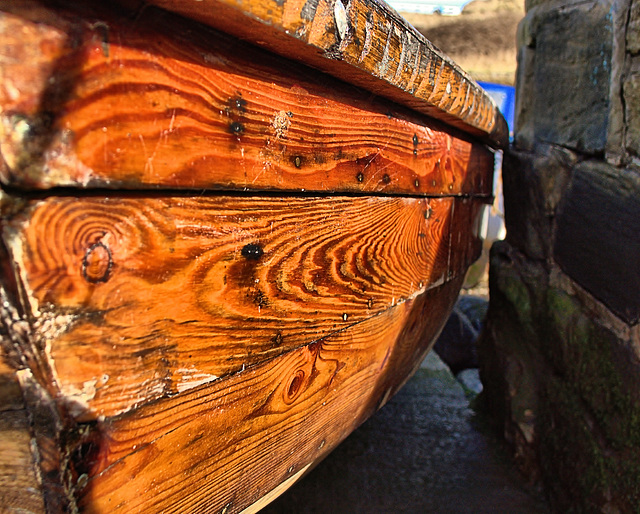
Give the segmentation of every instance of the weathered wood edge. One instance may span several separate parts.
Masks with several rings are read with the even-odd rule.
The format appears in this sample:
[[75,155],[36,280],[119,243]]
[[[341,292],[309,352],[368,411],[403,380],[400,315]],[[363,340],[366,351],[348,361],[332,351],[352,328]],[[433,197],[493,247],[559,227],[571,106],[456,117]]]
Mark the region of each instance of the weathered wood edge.
[[[55,386],[51,381],[48,366],[42,361],[40,347],[43,342],[32,338],[33,324],[33,315],[25,303],[21,280],[15,273],[11,258],[2,240],[0,244],[0,476],[0,497],[2,501],[0,509],[6,508],[13,512],[11,501],[16,500],[19,512],[64,512],[68,503],[62,487],[64,480],[61,474],[61,453],[58,445],[63,427],[59,413],[54,404]],[[0,213],[5,217],[12,208],[6,205],[6,197],[0,193]]]
[[505,120],[488,94],[461,69],[389,6],[375,0],[352,0],[345,5],[341,0],[179,0],[147,0],[153,4],[183,15],[290,58],[296,59],[378,95],[383,96],[477,136],[494,147],[506,147],[508,143],[508,129]]
[[35,514],[41,514],[45,512],[39,469],[35,457],[32,443],[31,416],[23,399],[23,393],[18,379],[19,371],[9,355],[12,346],[8,336],[4,331],[4,320],[0,326],[0,495],[2,502],[0,509],[5,509],[10,512],[19,512]]

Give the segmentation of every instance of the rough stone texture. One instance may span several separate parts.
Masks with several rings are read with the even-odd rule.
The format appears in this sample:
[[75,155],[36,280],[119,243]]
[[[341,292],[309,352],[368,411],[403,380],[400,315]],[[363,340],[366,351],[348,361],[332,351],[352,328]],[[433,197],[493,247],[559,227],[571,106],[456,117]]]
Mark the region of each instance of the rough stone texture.
[[472,369],[466,369],[460,372],[456,376],[456,378],[463,388],[468,397],[474,397],[481,393],[483,389],[481,381],[479,375],[479,370],[476,368]]
[[640,364],[628,340],[622,340],[601,321],[593,319],[578,299],[548,282],[548,273],[544,267],[528,261],[507,242],[495,244],[492,253],[491,304],[487,329],[480,345],[482,379],[491,409],[502,422],[502,430],[513,447],[519,467],[534,480],[541,477],[557,511],[596,512],[605,507],[618,509],[622,512],[635,512],[640,506]]
[[575,169],[571,183],[565,194],[561,213],[558,217],[554,253],[555,259],[569,276],[589,291],[626,322],[633,324],[640,322],[640,177],[635,173],[614,168],[605,163],[591,161],[580,164]]
[[610,95],[609,102],[609,119],[607,131],[607,143],[605,151],[605,160],[613,165],[620,166],[627,164],[628,158],[624,143],[626,125],[622,91],[623,87],[622,80],[627,74],[627,67],[626,34],[624,28],[628,22],[631,0],[614,0],[611,11],[610,17],[614,28],[613,33],[609,91]]
[[521,102],[529,102],[529,106],[518,111],[516,143],[527,149],[533,135],[536,140],[558,145],[592,154],[600,154],[604,152],[607,141],[610,96],[609,87],[613,46],[612,1],[592,2],[564,2],[563,8],[554,8],[554,4],[540,3],[530,10],[521,25],[519,43],[530,50],[520,50],[520,57],[531,62],[525,71],[527,86],[535,88],[535,95],[520,96]]
[[630,11],[629,24],[626,34],[627,50],[632,55],[640,54],[640,0],[634,0]]
[[482,298],[469,295],[460,297],[454,308],[437,341],[434,348],[440,358],[444,361],[455,375],[465,369],[478,367],[476,343],[483,326],[488,306],[488,301]]
[[604,152],[609,105],[609,75],[611,54],[612,28],[608,19],[609,7],[608,2],[595,2],[591,4],[580,4],[569,9],[548,11],[544,13],[536,39],[535,85],[538,92],[535,97],[535,113],[536,133],[542,139],[548,142],[592,153]]
[[548,277],[544,268],[531,262],[527,263],[522,255],[506,242],[494,243],[491,254],[490,277],[491,300],[486,327],[479,344],[480,370],[488,407],[502,427],[503,435],[512,446],[520,469],[534,480],[540,479],[537,451],[536,414],[538,410],[539,388],[536,362],[542,357],[537,349],[537,333],[535,329],[536,309],[540,302],[540,293],[547,287]]
[[532,259],[546,259],[551,253],[551,240],[554,216],[563,191],[570,179],[571,167],[577,161],[576,154],[563,148],[546,145],[538,145],[535,153],[513,151],[506,153],[503,168],[503,181],[505,213],[505,222],[509,239],[513,245]]
[[507,240],[493,246],[490,261],[490,307],[479,349],[480,371],[488,404],[513,449],[521,469],[534,479],[542,480],[557,512],[640,512],[640,158],[640,0],[614,0],[599,2],[577,2],[569,0],[528,0],[529,13],[520,25],[515,144],[505,157],[503,171]]
[[625,114],[628,125],[627,131],[626,146],[627,151],[636,157],[640,155],[640,60],[640,56],[631,60],[631,68],[629,73],[623,83],[624,96]]

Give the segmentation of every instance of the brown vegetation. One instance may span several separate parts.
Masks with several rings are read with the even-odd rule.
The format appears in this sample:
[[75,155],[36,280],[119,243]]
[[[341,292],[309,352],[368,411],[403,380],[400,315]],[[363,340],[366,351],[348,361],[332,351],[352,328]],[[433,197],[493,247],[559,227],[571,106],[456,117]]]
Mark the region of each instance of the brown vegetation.
[[515,80],[516,58],[516,38],[517,26],[524,13],[523,2],[516,0],[478,0],[469,4],[460,16],[422,15],[403,13],[404,17],[411,23],[433,43],[447,54],[475,79],[513,85]]

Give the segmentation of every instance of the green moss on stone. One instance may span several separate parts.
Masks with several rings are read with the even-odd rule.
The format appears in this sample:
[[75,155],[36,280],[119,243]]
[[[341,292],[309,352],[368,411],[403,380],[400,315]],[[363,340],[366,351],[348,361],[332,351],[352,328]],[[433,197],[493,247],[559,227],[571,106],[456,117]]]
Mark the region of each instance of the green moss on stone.
[[594,424],[583,401],[565,381],[556,376],[551,376],[545,381],[540,412],[540,446],[541,460],[547,485],[556,501],[558,510],[570,512],[602,512],[602,506],[611,502],[624,512],[640,512],[640,448],[629,448],[625,451],[615,451],[607,446]]
[[629,392],[614,354],[616,347],[624,344],[613,333],[591,320],[582,310],[581,304],[574,298],[563,291],[555,288],[549,288],[547,296],[547,302],[549,322],[547,326],[550,338],[557,343],[554,362],[554,366],[559,373],[566,378],[566,385],[577,393],[589,408],[598,424],[613,447],[618,449],[631,446],[640,447],[640,406]]
[[[556,498],[556,510],[564,512],[600,512],[604,511],[640,512],[640,377],[636,372],[640,365],[628,342],[622,340],[593,316],[579,299],[558,288],[550,286],[545,269],[540,265],[524,259],[506,242],[492,248],[491,271],[491,306],[484,338],[480,346],[487,403],[501,418],[509,438],[513,442],[520,457],[529,455],[533,447],[539,459],[526,457],[522,464],[524,469],[534,469],[538,462],[552,497]],[[532,422],[536,428],[530,448],[519,435]]]
[[579,398],[557,377],[551,376],[545,381],[539,417],[541,462],[548,488],[551,489],[560,509],[568,511],[572,509],[587,512],[597,512],[598,499],[609,486],[609,478],[606,472],[605,460],[599,447],[592,435],[587,422],[584,418],[584,411]]
[[531,300],[529,292],[526,286],[518,275],[513,273],[502,273],[498,279],[498,286],[507,301],[514,307],[518,317],[523,324],[530,327],[532,319],[531,312]]

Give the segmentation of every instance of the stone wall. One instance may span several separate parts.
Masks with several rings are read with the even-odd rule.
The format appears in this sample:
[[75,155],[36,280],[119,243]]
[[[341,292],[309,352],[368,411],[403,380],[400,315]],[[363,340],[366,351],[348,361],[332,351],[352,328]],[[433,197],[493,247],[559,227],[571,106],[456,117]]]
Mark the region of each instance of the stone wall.
[[521,468],[533,479],[542,479],[556,512],[640,512],[640,0],[571,1],[530,0],[518,34],[518,64],[515,142],[505,157],[503,172],[507,238],[492,247],[490,275],[491,301],[486,329],[480,346],[482,374],[487,400],[514,449]]

